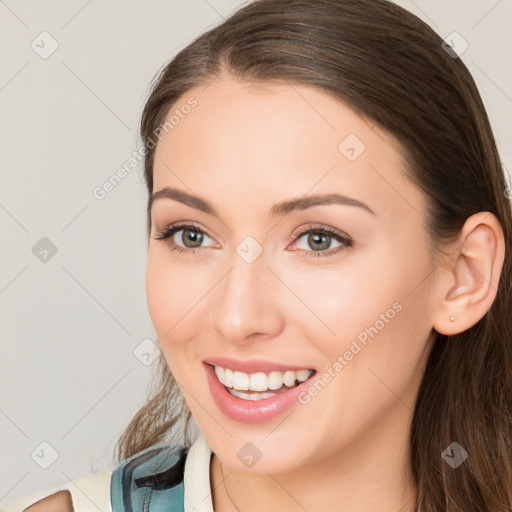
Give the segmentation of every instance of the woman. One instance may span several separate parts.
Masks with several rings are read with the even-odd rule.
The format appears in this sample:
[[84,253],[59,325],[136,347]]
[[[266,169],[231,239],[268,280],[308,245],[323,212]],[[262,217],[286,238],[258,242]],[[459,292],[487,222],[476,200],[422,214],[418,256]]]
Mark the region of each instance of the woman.
[[[111,472],[86,477],[88,498],[101,510],[294,511],[504,511],[512,508],[512,350],[510,338],[512,219],[501,162],[482,101],[468,69],[430,28],[410,13],[385,0],[259,0],[249,4],[184,48],[160,73],[144,109],[141,125],[148,201],[148,255],[146,281],[148,307],[162,350],[158,388],[127,428],[118,444],[118,466]],[[37,512],[44,504],[55,510],[84,509],[76,489],[62,490],[37,503],[29,500],[5,510]],[[181,419],[186,430],[192,416],[200,431],[194,443],[171,444],[167,438]]]

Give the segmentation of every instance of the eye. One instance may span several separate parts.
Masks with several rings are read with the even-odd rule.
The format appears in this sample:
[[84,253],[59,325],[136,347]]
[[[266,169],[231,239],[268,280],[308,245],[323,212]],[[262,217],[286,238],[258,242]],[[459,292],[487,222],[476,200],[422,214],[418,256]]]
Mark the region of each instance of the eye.
[[[159,232],[157,237],[154,237],[155,240],[169,240],[168,244],[172,252],[173,251],[178,251],[178,253],[187,252],[195,255],[201,247],[201,245],[205,238],[211,239],[205,232],[194,225],[189,223],[175,223],[166,227],[160,232]],[[183,245],[179,245],[176,241],[180,241]],[[181,232],[181,235],[177,236],[176,235]]]
[[[303,243],[314,249],[309,251],[307,247],[295,247],[304,251],[304,255],[308,257],[329,256],[340,252],[353,245],[352,239],[346,235],[332,228],[328,228],[321,226],[309,227],[301,230],[291,238],[300,242],[304,239]],[[206,247],[201,245],[206,238],[212,240],[205,231],[190,223],[175,223],[164,228],[154,239],[159,240],[169,240],[168,244],[171,251],[185,252],[191,255],[196,255],[200,249]],[[331,248],[333,239],[339,244],[337,247]],[[296,241],[291,247],[299,245]],[[180,232],[181,236],[177,236]]]
[[[305,250],[305,256],[310,257],[327,256],[339,253],[347,248],[352,246],[353,242],[351,238],[332,228],[328,228],[321,226],[303,228],[295,237],[298,241],[303,242],[303,246],[298,248]],[[332,238],[339,244],[337,247],[331,248],[332,242]],[[304,245],[311,247],[314,250],[308,250],[308,247],[304,247]]]

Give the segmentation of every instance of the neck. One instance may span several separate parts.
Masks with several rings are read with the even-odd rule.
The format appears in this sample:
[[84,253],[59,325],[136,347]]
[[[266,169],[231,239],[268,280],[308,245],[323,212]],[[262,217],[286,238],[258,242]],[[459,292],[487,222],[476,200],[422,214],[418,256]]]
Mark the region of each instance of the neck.
[[258,512],[262,510],[272,510],[276,512],[316,512],[359,512],[366,509],[375,512],[388,512],[395,509],[404,512],[416,512],[417,490],[410,468],[408,449],[410,410],[404,411],[405,404],[397,401],[397,405],[385,422],[381,421],[371,427],[357,439],[323,459],[287,472],[255,474],[234,469],[223,463],[222,468],[225,479],[223,483],[219,458],[214,454],[211,467],[211,484],[214,512]]

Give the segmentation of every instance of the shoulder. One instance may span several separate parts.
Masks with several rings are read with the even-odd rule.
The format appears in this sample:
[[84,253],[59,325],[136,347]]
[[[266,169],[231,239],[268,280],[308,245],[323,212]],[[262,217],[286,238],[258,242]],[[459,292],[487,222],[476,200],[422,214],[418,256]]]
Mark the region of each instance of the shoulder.
[[156,445],[139,452],[121,462],[111,470],[86,474],[60,486],[37,491],[0,507],[1,512],[145,512],[167,512],[182,511],[184,494],[183,478],[184,474],[184,467],[188,449],[174,449],[166,445]]
[[[33,492],[5,505],[0,505],[1,512],[83,512],[87,511],[91,512],[99,510],[103,512],[111,512],[110,503],[110,486],[112,470],[103,471],[85,474],[56,487],[43,489]],[[95,509],[91,509],[90,504],[94,500]]]
[[73,512],[73,505],[70,490],[61,490],[42,499],[24,509],[24,512]]
[[141,512],[148,509],[152,512],[183,510],[184,489],[183,480],[185,463],[189,448],[175,448],[164,444],[160,444],[145,449],[122,461],[112,472],[111,485],[111,500],[113,512]]

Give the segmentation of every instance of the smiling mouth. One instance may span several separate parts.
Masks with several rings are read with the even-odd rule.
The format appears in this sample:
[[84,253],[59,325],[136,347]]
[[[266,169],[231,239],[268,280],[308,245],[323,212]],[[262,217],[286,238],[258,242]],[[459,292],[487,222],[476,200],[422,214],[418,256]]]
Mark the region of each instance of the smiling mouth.
[[216,365],[208,365],[213,368],[218,380],[225,388],[232,395],[245,400],[253,401],[264,400],[286,392],[296,387],[311,378],[317,371],[313,369],[293,370],[262,372],[258,372],[249,374],[241,371],[236,371]]

